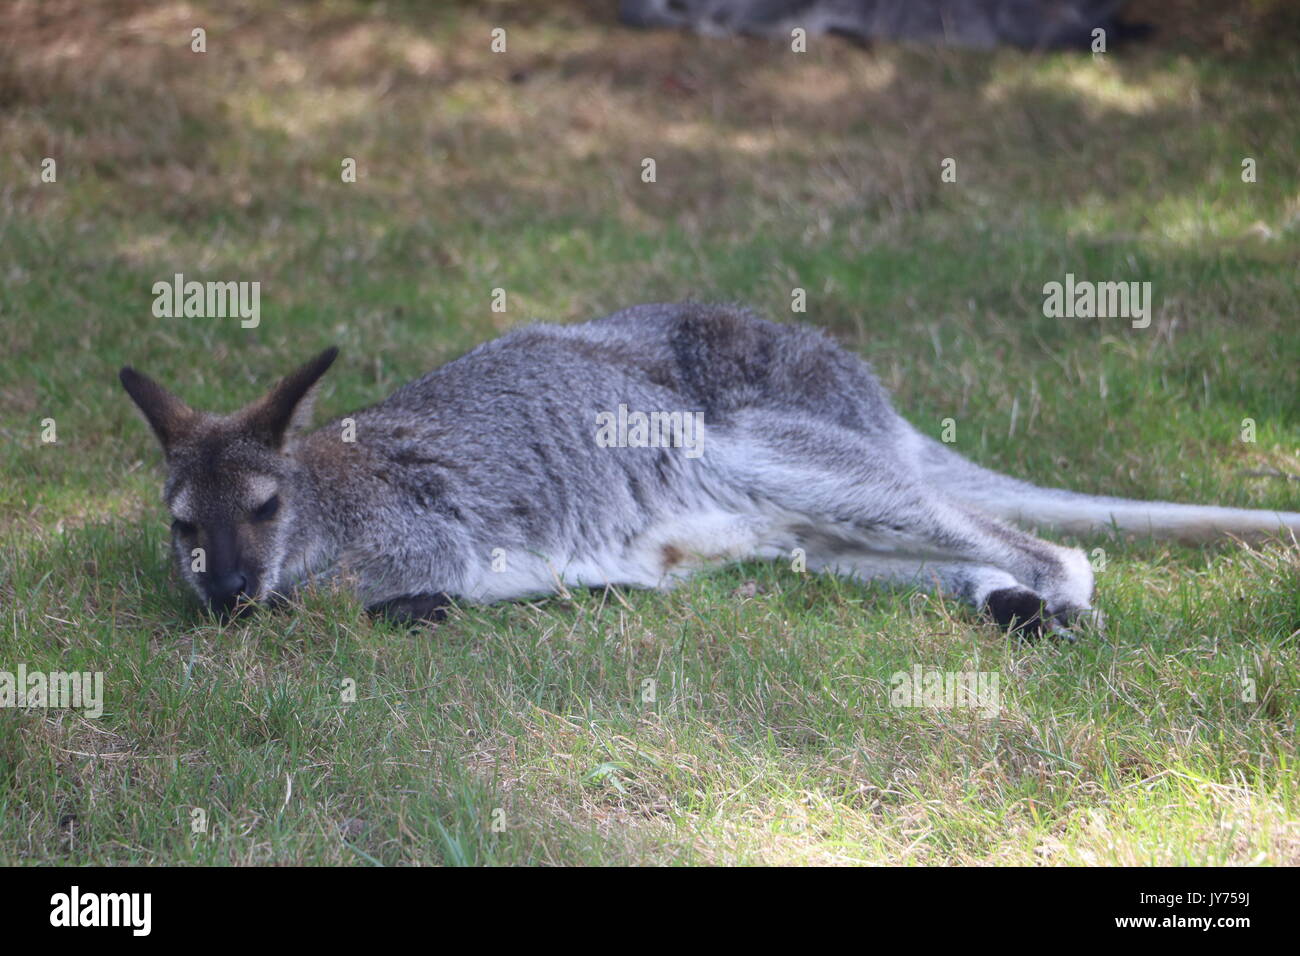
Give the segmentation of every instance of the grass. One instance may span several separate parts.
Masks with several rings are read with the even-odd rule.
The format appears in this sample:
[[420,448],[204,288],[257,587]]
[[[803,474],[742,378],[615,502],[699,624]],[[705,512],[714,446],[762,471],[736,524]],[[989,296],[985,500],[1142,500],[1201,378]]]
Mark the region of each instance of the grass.
[[[203,406],[229,410],[326,343],[344,347],[320,404],[330,415],[376,400],[403,381],[529,318],[576,322],[639,301],[717,297],[825,326],[871,359],[906,416],[931,435],[953,418],[960,450],[984,464],[1046,484],[1130,496],[1300,510],[1300,301],[1300,55],[1284,38],[1298,23],[1283,3],[1151,3],[1154,39],[1102,56],[941,51],[818,40],[800,57],[776,43],[619,31],[603,4],[49,3],[0,11],[0,309],[6,341],[0,364],[0,669],[104,671],[105,715],[38,709],[0,711],[0,863],[605,864],[609,863],[1297,864],[1300,565],[1294,545],[1176,547],[1146,540],[1100,539],[1099,597],[1110,631],[1078,645],[1011,643],[968,611],[930,594],[866,588],[759,564],[716,571],[673,593],[613,593],[463,610],[435,632],[412,634],[370,622],[344,593],[308,594],[300,608],[222,627],[199,615],[167,566],[158,451],[115,381],[118,365],[136,364]],[[174,274],[262,282],[262,324],[152,317],[152,284]],[[1041,287],[1064,276],[1153,282],[1153,323],[1044,318]],[[1001,712],[890,707],[890,676],[916,667],[998,674]],[[488,30],[507,26],[508,53],[489,52]],[[791,316],[792,288],[807,289],[808,314]],[[189,52],[193,26],[207,29],[208,53]],[[57,183],[39,182],[44,156],[58,159]],[[957,159],[958,182],[939,182],[942,158]],[[639,181],[644,156],[657,159],[657,183]],[[1257,160],[1258,182],[1241,182],[1242,157]],[[43,418],[56,419],[58,443],[40,442]],[[339,180],[347,156],[358,159],[358,182]],[[507,313],[489,309],[495,287],[508,290]]]

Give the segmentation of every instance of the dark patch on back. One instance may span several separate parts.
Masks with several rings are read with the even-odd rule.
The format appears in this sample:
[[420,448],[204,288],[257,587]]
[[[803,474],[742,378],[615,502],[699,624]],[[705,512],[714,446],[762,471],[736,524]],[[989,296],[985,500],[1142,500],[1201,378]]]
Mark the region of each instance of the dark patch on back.
[[871,433],[887,428],[893,416],[887,395],[863,359],[840,348],[835,342],[811,327],[771,323],[740,307],[684,305],[669,328],[668,339],[683,393],[701,404],[712,422],[724,420],[731,411],[754,406],[796,410],[848,428]]
[[777,352],[777,327],[742,310],[711,306],[689,306],[683,308],[669,334],[669,344],[675,359],[683,390],[703,405],[706,415],[713,418],[733,409],[760,402],[770,388],[772,368]]

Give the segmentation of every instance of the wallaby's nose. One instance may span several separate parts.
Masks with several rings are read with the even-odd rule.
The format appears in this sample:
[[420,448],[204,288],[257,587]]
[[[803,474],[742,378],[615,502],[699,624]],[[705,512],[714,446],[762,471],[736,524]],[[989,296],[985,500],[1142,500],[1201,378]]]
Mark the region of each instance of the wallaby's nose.
[[219,610],[228,611],[235,605],[240,597],[246,593],[247,579],[245,575],[237,572],[232,572],[214,578],[209,591],[211,604]]
[[244,575],[236,572],[224,575],[217,579],[214,590],[221,596],[236,596],[243,592],[247,583]]

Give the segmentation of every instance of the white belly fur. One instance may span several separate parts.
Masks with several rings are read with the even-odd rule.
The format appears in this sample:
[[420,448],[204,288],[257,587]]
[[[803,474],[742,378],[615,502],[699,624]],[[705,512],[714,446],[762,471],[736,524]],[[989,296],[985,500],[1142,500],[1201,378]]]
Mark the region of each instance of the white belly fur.
[[683,580],[699,569],[754,558],[774,558],[787,555],[791,541],[780,529],[788,523],[776,515],[744,514],[718,509],[697,511],[653,525],[624,549],[606,549],[594,553],[555,557],[518,551],[504,553],[496,563],[502,570],[493,570],[489,557],[472,573],[464,595],[472,601],[488,603],[554,592],[560,583],[567,587],[601,587],[607,585],[665,589]]

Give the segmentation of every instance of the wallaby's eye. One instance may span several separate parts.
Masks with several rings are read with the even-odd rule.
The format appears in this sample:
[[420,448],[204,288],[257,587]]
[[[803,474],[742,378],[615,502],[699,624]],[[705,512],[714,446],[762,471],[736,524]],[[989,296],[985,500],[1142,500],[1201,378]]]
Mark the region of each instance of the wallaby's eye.
[[196,528],[193,524],[175,518],[172,523],[172,529],[178,535],[187,537],[195,534]]
[[252,520],[258,522],[268,521],[275,516],[279,508],[280,500],[278,495],[274,495],[252,512]]

